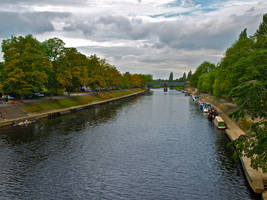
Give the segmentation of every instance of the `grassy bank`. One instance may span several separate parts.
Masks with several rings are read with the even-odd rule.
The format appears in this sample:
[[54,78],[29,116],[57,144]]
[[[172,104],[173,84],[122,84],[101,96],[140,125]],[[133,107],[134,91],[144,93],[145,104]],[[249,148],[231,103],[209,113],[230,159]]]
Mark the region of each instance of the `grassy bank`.
[[88,95],[84,96],[70,97],[62,99],[54,100],[47,100],[34,103],[27,105],[22,106],[22,109],[28,113],[39,113],[46,112],[54,110],[62,109],[74,106],[76,106],[88,104],[94,102],[100,101],[123,96],[137,92],[142,91],[142,89],[136,89],[132,90],[118,91],[112,92],[108,92],[98,93],[98,95]]

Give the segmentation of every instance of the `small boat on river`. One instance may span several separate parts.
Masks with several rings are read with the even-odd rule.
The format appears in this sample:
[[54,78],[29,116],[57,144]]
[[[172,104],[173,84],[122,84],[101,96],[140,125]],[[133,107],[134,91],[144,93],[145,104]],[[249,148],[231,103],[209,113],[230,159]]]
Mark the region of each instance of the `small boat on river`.
[[218,117],[218,112],[214,109],[212,108],[208,111],[207,116],[207,117],[209,121],[213,121],[214,120],[217,115]]
[[194,103],[198,103],[199,99],[199,97],[198,96],[192,95],[192,99]]
[[13,123],[14,128],[16,126],[29,126],[27,125],[31,124],[35,122],[35,120],[30,121],[32,120],[27,120],[26,118],[26,120],[19,122]]
[[214,122],[216,126],[219,130],[225,130],[226,128],[225,122],[224,121],[220,116],[216,116],[214,120]]

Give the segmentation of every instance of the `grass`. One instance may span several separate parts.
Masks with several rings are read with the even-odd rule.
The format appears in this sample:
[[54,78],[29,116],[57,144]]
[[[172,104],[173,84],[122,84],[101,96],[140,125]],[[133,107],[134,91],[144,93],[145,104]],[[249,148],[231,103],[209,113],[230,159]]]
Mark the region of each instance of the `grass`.
[[61,99],[55,100],[47,100],[22,106],[22,109],[29,113],[39,113],[46,112],[54,110],[62,109],[71,107],[76,106],[88,104],[90,103],[113,98],[123,96],[143,90],[141,89],[135,89],[133,90],[118,91],[112,92],[102,92],[97,95],[98,96],[92,95],[80,96]]
[[174,89],[177,90],[184,90],[184,87],[182,86],[175,86]]

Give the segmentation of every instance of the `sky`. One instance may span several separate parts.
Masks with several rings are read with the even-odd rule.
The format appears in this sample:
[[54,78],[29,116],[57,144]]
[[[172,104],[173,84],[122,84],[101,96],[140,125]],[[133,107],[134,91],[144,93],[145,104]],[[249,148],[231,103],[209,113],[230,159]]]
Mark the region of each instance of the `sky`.
[[174,71],[174,78],[180,77],[184,72],[193,71],[205,60],[215,63],[219,62],[227,48],[237,40],[239,33],[246,27],[249,34],[254,34],[262,20],[263,14],[267,12],[267,0],[37,0],[0,0],[0,41],[14,36],[31,34],[41,41],[51,38],[57,37],[63,40],[67,47],[76,47],[80,52],[89,56],[93,54],[106,59],[108,63],[114,65],[122,72],[152,74],[154,78],[168,78],[170,73]]

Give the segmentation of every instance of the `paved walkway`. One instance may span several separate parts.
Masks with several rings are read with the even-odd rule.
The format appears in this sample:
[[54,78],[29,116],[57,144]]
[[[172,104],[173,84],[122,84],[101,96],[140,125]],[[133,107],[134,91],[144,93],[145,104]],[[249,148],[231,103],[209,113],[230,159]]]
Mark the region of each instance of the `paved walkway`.
[[0,121],[7,120],[15,118],[23,117],[27,116],[27,113],[21,109],[18,105],[14,104],[10,104],[10,105],[1,106],[0,109]]

